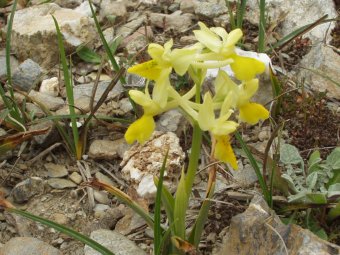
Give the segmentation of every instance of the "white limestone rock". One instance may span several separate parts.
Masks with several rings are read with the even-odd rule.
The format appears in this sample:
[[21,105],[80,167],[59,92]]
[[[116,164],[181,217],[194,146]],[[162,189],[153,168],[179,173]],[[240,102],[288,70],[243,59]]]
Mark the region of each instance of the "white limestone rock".
[[12,41],[11,48],[18,58],[22,60],[30,58],[40,64],[42,67],[49,68],[58,63],[59,59],[59,53],[56,34],[56,29],[52,18],[52,14],[56,19],[63,35],[66,53],[73,50],[82,43],[87,43],[92,41],[98,37],[93,20],[89,17],[80,12],[70,9],[62,8],[56,4],[52,3],[47,3],[49,4],[38,5],[23,9],[16,12],[13,24],[12,35]]

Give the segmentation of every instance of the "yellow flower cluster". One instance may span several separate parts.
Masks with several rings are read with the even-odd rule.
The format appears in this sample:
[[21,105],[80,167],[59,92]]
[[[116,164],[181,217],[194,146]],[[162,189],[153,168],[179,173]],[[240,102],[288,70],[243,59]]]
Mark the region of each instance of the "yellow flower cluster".
[[[198,22],[200,29],[193,32],[198,42],[190,47],[172,50],[173,40],[168,41],[162,46],[152,42],[148,47],[148,52],[152,59],[148,61],[131,67],[128,72],[139,75],[155,82],[151,95],[149,94],[147,85],[144,93],[136,90],[130,90],[129,95],[135,102],[143,107],[144,115],[130,126],[125,134],[125,138],[128,143],[133,143],[136,139],[139,143],[143,143],[150,138],[155,127],[154,116],[174,108],[179,107],[193,120],[197,122],[203,131],[209,131],[214,142],[214,158],[230,164],[233,168],[237,170],[237,162],[230,143],[230,134],[236,130],[239,124],[229,119],[232,114],[238,113],[238,120],[251,124],[255,124],[260,120],[269,118],[269,112],[261,105],[250,101],[251,97],[257,92],[259,80],[255,76],[265,71],[265,64],[257,59],[237,55],[235,51],[236,43],[242,38],[242,32],[239,28],[228,33],[221,27],[208,28],[204,23]],[[216,95],[212,96],[209,92],[205,94],[202,105],[192,101],[196,91],[196,86],[200,86],[204,80],[207,69],[224,67],[229,65],[239,83],[235,83],[226,72],[220,70],[214,82]],[[184,95],[180,95],[171,85],[169,76],[173,70],[181,76],[188,72],[195,83],[194,87]],[[219,109],[219,116],[214,115]]]

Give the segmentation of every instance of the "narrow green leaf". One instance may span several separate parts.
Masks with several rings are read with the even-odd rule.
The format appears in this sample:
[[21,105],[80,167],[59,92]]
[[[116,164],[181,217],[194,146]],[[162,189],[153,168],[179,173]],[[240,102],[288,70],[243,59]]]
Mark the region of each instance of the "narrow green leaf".
[[186,183],[185,180],[187,177],[185,176],[184,169],[182,169],[181,177],[177,188],[175,200],[174,211],[174,229],[175,235],[185,240],[185,230],[186,230],[185,226],[185,222],[186,212],[188,205],[188,195],[186,187]]
[[241,29],[242,29],[244,16],[246,10],[246,6],[247,0],[240,0],[240,3],[238,0],[237,7],[237,27]]
[[229,21],[231,25],[231,28],[232,30],[236,28],[235,19],[233,12],[232,7],[230,4],[229,0],[225,0],[226,5],[228,10],[229,17]]
[[260,52],[264,52],[265,48],[265,33],[266,25],[265,8],[265,0],[260,0],[260,12],[259,29],[259,34],[258,47],[258,51]]
[[[11,116],[17,121],[22,124],[24,123],[24,120],[21,114],[15,98],[14,95],[14,91],[13,89],[12,78],[10,61],[11,47],[11,39],[13,22],[17,5],[17,0],[14,0],[13,2],[9,20],[7,25],[6,42],[6,67],[7,75],[8,89],[12,103],[9,102],[1,85],[0,93],[5,105],[10,111],[10,116]],[[19,130],[24,131],[22,128]]]
[[89,63],[100,64],[101,62],[101,56],[95,52],[91,49],[83,45],[82,45],[78,47],[77,47],[76,51],[78,56],[84,61]]
[[154,219],[154,254],[156,255],[160,255],[161,249],[161,242],[163,234],[162,232],[161,223],[161,214],[162,194],[163,184],[164,174],[166,166],[166,163],[168,155],[169,150],[168,149],[164,158],[162,166],[160,170],[160,177],[158,182],[157,189],[155,204]]
[[[326,19],[328,15],[324,15],[324,16],[314,22],[301,27],[297,29],[285,36],[280,40],[276,43],[269,48],[271,49],[267,49],[266,52],[269,53],[273,50],[279,50],[296,38],[300,36],[309,31],[316,26],[324,22],[326,22]],[[263,1],[265,0],[260,0]]]
[[[167,187],[163,185],[162,188],[162,205],[164,206],[169,222],[170,227],[173,229],[174,215],[174,209],[175,199],[167,188]],[[155,175],[154,179],[155,185],[158,186],[158,179]]]
[[115,255],[112,252],[100,244],[93,240],[83,235],[78,232],[64,226],[38,216],[36,216],[27,212],[23,211],[13,208],[7,208],[8,211],[19,215],[26,218],[42,224],[52,228],[77,240],[89,246],[103,255]]
[[272,203],[272,195],[269,191],[262,174],[258,165],[255,159],[250,151],[248,147],[242,138],[242,137],[239,132],[235,132],[235,136],[238,141],[240,144],[243,150],[247,156],[249,161],[255,172],[259,181],[260,186],[265,199],[269,206],[270,205],[271,207]]
[[201,238],[202,232],[203,232],[206,221],[207,220],[209,211],[212,201],[210,201],[214,194],[215,187],[215,183],[214,183],[211,188],[211,189],[208,194],[207,199],[204,200],[202,204],[197,218],[196,219],[194,226],[190,234],[190,235],[189,239],[190,243],[194,244],[197,249]]
[[74,104],[73,87],[72,80],[70,76],[70,72],[68,68],[64,46],[62,38],[62,35],[57,21],[53,15],[52,16],[52,17],[54,21],[57,33],[59,52],[60,50],[60,57],[63,70],[64,79],[69,108],[70,116],[71,114],[71,125],[74,144],[72,145],[72,149],[74,153],[78,160],[79,158],[78,146],[79,140],[79,135],[77,123],[77,118],[75,113]]

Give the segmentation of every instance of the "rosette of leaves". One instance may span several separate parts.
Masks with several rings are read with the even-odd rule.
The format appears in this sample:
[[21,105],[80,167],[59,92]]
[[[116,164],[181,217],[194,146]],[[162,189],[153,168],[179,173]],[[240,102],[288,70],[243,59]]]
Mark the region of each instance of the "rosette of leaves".
[[326,204],[330,202],[340,202],[340,147],[335,148],[327,157],[325,160],[321,159],[319,150],[314,151],[310,156],[306,166],[297,148],[292,145],[287,144],[283,144],[280,149],[280,160],[284,165],[285,172],[281,175],[286,180],[291,190],[291,195],[287,197],[289,202],[313,204]]

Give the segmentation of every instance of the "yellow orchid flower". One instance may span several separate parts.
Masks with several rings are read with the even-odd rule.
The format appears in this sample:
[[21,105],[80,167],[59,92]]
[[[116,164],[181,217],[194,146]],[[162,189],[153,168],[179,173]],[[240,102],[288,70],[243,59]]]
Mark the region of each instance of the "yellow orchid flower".
[[148,140],[151,136],[155,128],[155,123],[153,117],[153,116],[145,114],[142,117],[130,125],[125,134],[124,137],[127,142],[127,143],[131,144],[136,140],[141,144]]
[[129,73],[133,73],[144,77],[148,79],[157,81],[161,78],[162,72],[171,73],[172,68],[181,76],[185,74],[190,64],[194,60],[194,56],[199,49],[196,45],[188,48],[171,50],[173,44],[173,40],[171,39],[162,46],[158,44],[154,43],[149,44],[148,49],[148,54],[151,56],[152,60],[130,67],[128,70]]
[[237,160],[230,143],[230,138],[227,134],[226,136],[214,136],[215,141],[214,156],[217,159],[225,163],[229,163],[231,167],[235,170],[239,169],[238,168]]
[[260,104],[251,102],[249,101],[258,90],[258,79],[252,79],[244,82],[238,85],[233,81],[230,78],[225,72],[220,70],[216,78],[215,83],[215,87],[216,93],[213,100],[215,103],[219,103],[223,100],[228,103],[228,107],[235,108],[239,109],[239,119],[250,124],[256,124],[260,119],[263,120],[269,118],[269,113],[267,109]]
[[242,31],[240,29],[236,29],[232,31],[228,34],[223,27],[214,27],[209,29],[203,22],[197,22],[201,30],[193,30],[195,36],[198,41],[212,52],[216,53],[215,57],[224,58],[234,53],[235,48],[235,44],[240,40],[243,35]]
[[236,54],[234,54],[230,57],[234,60],[230,65],[230,66],[235,75],[235,77],[239,80],[243,81],[247,81],[255,78],[257,74],[261,74],[265,71],[266,67],[264,63],[254,58],[240,56]]
[[229,142],[229,134],[235,131],[238,126],[236,122],[228,120],[232,112],[229,108],[229,103],[226,99],[223,103],[221,108],[220,117],[216,119],[214,112],[214,106],[212,98],[210,93],[206,93],[204,97],[204,101],[199,110],[198,116],[197,120],[200,126],[203,131],[210,131],[211,135],[216,142],[214,152],[214,157],[219,160],[223,162],[228,163],[235,169],[237,169],[237,165],[236,158]]

